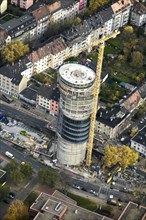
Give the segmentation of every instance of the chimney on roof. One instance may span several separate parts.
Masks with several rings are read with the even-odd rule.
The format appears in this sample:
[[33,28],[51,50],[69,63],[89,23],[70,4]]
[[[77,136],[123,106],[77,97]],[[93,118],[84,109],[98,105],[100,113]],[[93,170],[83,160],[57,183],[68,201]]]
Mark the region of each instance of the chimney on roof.
[[100,112],[100,117],[102,117],[102,112]]

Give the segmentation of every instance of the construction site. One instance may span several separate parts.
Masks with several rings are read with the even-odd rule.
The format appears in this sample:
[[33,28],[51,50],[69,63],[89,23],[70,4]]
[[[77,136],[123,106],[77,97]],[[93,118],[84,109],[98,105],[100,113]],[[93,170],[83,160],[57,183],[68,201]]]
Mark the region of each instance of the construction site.
[[100,89],[101,74],[102,68],[103,59],[104,51],[104,44],[108,39],[116,37],[120,32],[115,32],[107,37],[103,37],[89,46],[93,47],[98,46],[97,62],[96,73],[91,69],[83,65],[77,64],[66,64],[60,67],[59,72],[58,79],[60,94],[60,110],[58,122],[57,137],[57,149],[56,156],[59,164],[67,166],[77,166],[81,165],[86,160],[86,166],[89,167],[92,161],[92,153],[94,136],[94,132],[96,117],[98,106],[98,97]]

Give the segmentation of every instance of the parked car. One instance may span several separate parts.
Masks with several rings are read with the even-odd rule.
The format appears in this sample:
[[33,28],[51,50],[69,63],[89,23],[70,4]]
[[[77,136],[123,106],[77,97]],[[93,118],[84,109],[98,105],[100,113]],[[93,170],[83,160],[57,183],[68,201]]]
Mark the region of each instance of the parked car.
[[74,184],[73,184],[73,188],[80,189],[82,188],[78,185]]
[[6,198],[3,200],[6,204],[10,204],[11,203],[11,199],[10,198]]
[[10,192],[9,195],[11,198],[11,199],[15,199],[14,198],[16,194],[14,192]]

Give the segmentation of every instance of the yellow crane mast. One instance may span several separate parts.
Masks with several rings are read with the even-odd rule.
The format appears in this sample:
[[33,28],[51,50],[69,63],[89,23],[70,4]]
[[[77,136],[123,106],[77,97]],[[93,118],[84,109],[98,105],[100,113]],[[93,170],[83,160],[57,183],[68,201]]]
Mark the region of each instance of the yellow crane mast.
[[98,103],[98,99],[100,88],[101,74],[102,70],[103,58],[104,53],[105,41],[106,41],[111,38],[115,38],[120,32],[119,31],[115,31],[115,32],[109,35],[110,36],[105,36],[101,38],[101,39],[96,42],[90,45],[93,47],[94,46],[98,46],[98,54],[96,70],[96,76],[94,84],[93,99],[94,103],[93,104],[93,111],[90,118],[90,124],[89,137],[87,145],[87,149],[86,164],[89,168],[90,167],[92,160],[92,151],[93,147],[94,133],[96,119],[97,107]]

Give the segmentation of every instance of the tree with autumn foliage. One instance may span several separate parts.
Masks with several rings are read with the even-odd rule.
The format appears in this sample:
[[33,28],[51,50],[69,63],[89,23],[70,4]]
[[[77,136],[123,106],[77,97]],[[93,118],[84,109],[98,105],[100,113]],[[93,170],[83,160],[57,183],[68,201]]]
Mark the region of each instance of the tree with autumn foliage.
[[4,62],[12,63],[16,61],[20,58],[24,56],[25,54],[29,52],[29,48],[28,45],[23,44],[21,41],[17,40],[16,41],[9,43],[7,46],[3,47],[2,52],[1,50],[1,55]]
[[136,151],[132,149],[128,146],[125,146],[125,145],[121,147],[113,146],[107,146],[105,147],[104,162],[105,167],[111,167],[117,164],[118,164],[124,169],[130,165],[132,165],[137,162],[139,155]]
[[18,200],[15,200],[11,203],[10,207],[9,207],[7,212],[3,219],[4,220],[28,220],[29,218],[28,212],[28,208],[26,207],[22,201]]
[[89,8],[91,12],[96,12],[98,8],[99,8],[109,3],[111,1],[107,0],[89,0],[88,5]]

